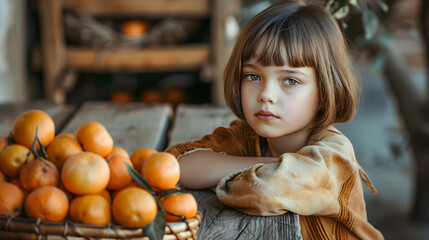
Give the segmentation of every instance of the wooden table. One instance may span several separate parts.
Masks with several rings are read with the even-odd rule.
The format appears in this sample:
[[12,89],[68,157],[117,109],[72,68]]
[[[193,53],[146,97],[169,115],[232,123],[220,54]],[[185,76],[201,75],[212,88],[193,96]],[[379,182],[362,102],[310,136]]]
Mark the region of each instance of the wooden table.
[[[4,135],[10,132],[15,118],[20,114],[30,109],[39,109],[46,112],[54,119],[57,133],[75,133],[79,126],[88,121],[98,121],[104,125],[113,137],[116,146],[123,147],[130,155],[136,148],[153,148],[162,152],[166,147],[178,143],[198,139],[204,135],[210,133],[218,126],[227,126],[235,117],[226,107],[209,105],[179,105],[174,115],[172,107],[164,104],[151,105],[136,103],[121,105],[105,102],[87,102],[79,107],[64,105],[59,105],[47,102],[36,102],[32,103],[0,105],[0,135]],[[270,217],[262,217],[245,215],[221,203],[213,192],[209,190],[196,191],[186,190],[194,194],[198,202],[199,210],[203,214],[203,219],[199,233],[199,239],[301,239],[300,229],[298,216],[292,213]]]

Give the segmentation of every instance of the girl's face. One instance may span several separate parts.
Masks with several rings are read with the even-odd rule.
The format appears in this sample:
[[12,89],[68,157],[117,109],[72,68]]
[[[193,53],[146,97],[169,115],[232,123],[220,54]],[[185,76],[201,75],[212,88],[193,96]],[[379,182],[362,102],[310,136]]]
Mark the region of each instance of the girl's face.
[[287,64],[283,66],[264,66],[258,63],[255,59],[244,62],[242,72],[241,93],[242,107],[245,118],[248,123],[260,136],[267,138],[277,138],[285,136],[294,136],[310,133],[314,117],[318,108],[318,85],[314,69],[309,67],[305,67],[299,68],[291,67]]

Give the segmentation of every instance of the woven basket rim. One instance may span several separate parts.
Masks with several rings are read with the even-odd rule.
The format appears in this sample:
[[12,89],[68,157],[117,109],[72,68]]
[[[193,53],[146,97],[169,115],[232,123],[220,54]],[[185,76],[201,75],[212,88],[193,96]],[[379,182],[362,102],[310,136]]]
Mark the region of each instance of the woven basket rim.
[[[128,238],[145,237],[142,228],[129,228],[115,224],[103,225],[95,225],[80,223],[75,223],[68,220],[60,222],[54,222],[42,221],[39,219],[34,219],[19,217],[14,217],[0,216],[0,234],[6,232],[10,235],[16,234],[18,236],[24,234],[31,234],[36,236],[41,235],[54,235],[68,237],[81,237],[86,238],[90,237],[99,238],[116,238],[114,239]],[[187,219],[182,222],[167,222],[165,231],[165,235],[171,235],[175,236],[179,239],[186,238],[191,238],[195,239],[201,223],[202,215],[199,211],[194,218]]]

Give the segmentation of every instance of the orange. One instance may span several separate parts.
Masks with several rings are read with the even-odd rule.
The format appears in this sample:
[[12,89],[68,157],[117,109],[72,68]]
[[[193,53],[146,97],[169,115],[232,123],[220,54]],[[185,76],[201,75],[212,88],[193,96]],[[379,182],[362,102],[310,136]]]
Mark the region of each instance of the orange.
[[0,154],[9,144],[9,140],[10,134],[6,134],[8,135],[2,136],[0,138]]
[[28,161],[22,166],[19,177],[21,183],[24,188],[28,190],[32,190],[44,186],[58,186],[59,178],[59,172],[55,165],[45,159],[34,158]]
[[36,219],[39,218],[43,221],[51,221],[56,222],[63,221],[68,213],[69,203],[68,199],[66,195],[63,191],[56,187],[52,186],[45,186],[36,189],[29,193],[25,201],[25,210],[28,217]]
[[176,87],[172,87],[167,90],[165,95],[166,97],[166,101],[175,107],[176,106],[180,103],[185,102],[187,99],[187,94],[185,90],[181,88]]
[[0,183],[5,182],[7,182],[8,179],[6,175],[2,172],[1,167],[0,169]]
[[[161,203],[164,209],[171,213],[183,216],[187,219],[195,217],[198,211],[198,206],[196,200],[192,194],[188,193],[175,192],[166,196],[162,198]],[[173,216],[167,213],[164,213],[167,222],[175,222],[180,221],[180,217]]]
[[[23,145],[31,150],[35,138],[36,128],[38,126],[38,137],[40,141],[44,146],[48,146],[53,140],[55,136],[55,125],[53,119],[49,115],[42,111],[38,110],[31,110],[22,114],[15,119],[12,130],[12,136],[16,143]],[[37,150],[41,149],[39,143],[37,143]]]
[[132,187],[143,188],[139,186],[135,181],[131,181],[128,185],[123,188],[113,191],[112,194],[112,195],[114,199],[118,193],[123,190],[127,188]]
[[19,178],[15,178],[13,179],[9,182],[19,187],[24,194],[24,198],[28,195],[29,191],[25,189],[21,183]]
[[81,125],[78,129],[76,133],[76,138],[79,144],[81,144],[84,151],[92,152],[98,154],[102,157],[106,157],[107,155],[111,153],[114,144],[113,140],[111,136],[107,130],[101,123],[94,121],[90,121]]
[[70,204],[70,208],[69,210],[71,219],[75,222],[79,222],[88,224],[103,225],[108,225],[111,221],[111,216],[110,205],[108,201],[102,196],[98,194],[92,194],[88,195],[85,195],[74,198]]
[[18,176],[21,168],[23,165],[27,157],[27,155],[30,151],[28,148],[22,145],[18,144],[13,144],[11,145],[10,145],[0,153],[0,166],[2,170],[5,174],[11,178],[14,178]]
[[22,190],[17,186],[11,183],[3,182],[4,183],[0,183],[0,215],[11,216],[17,216],[21,213],[24,201],[24,194]]
[[110,170],[108,164],[105,159],[96,154],[89,152],[83,152],[74,155],[67,160],[62,167],[61,176],[62,181],[65,187],[71,192],[78,195],[85,194],[96,194],[102,191],[107,185],[109,181],[110,175]]
[[46,151],[48,156],[48,160],[52,162],[59,169],[61,169],[64,163],[67,159],[75,154],[82,152],[83,152],[83,150],[81,146],[72,140],[68,139],[69,138],[61,137],[63,138],[56,139],[50,144]]
[[163,93],[159,90],[155,88],[148,88],[141,93],[140,98],[141,102],[148,103],[161,103],[165,102]]
[[131,37],[138,37],[144,35],[148,30],[150,26],[148,22],[137,20],[131,20],[127,21],[122,24],[121,31],[124,35]]
[[71,140],[77,143],[77,139],[76,138],[73,134],[69,133],[61,133],[57,135],[56,135],[54,139],[55,140],[59,139],[63,139],[63,138]]
[[110,154],[118,153],[122,154],[128,158],[130,158],[130,157],[127,151],[124,149],[120,147],[116,146],[114,146],[111,153]]
[[99,195],[106,199],[108,201],[109,205],[110,205],[112,201],[111,196],[108,190],[106,189],[103,190],[99,193],[97,194]]
[[66,195],[70,203],[71,201],[74,197],[74,194],[72,193],[67,189],[65,187],[62,181],[59,181],[58,188],[63,191]]
[[134,97],[131,92],[125,91],[116,91],[118,92],[114,92],[110,98],[110,100],[114,103],[120,104],[123,103],[128,103],[134,101]]
[[141,171],[141,167],[146,158],[152,154],[158,152],[154,149],[148,148],[139,148],[133,152],[131,156],[131,160],[135,169],[140,172]]
[[129,184],[132,180],[132,178],[126,166],[126,162],[127,163],[131,166],[133,165],[130,159],[124,156],[123,154],[116,153],[114,154],[110,154],[108,159],[107,160],[109,166],[110,172],[110,177],[109,182],[107,186],[108,189],[115,190],[120,189],[124,187]]
[[180,177],[180,171],[179,164],[175,156],[169,153],[165,152],[159,152],[151,155],[147,158],[143,164],[141,169],[141,173],[151,187],[156,191],[161,191],[174,188],[178,182]]
[[153,221],[157,214],[157,205],[156,201],[152,195],[144,189],[135,187],[130,187],[124,189],[117,194],[114,198],[112,206],[112,212],[115,222],[126,227],[135,228],[141,227],[146,225]]

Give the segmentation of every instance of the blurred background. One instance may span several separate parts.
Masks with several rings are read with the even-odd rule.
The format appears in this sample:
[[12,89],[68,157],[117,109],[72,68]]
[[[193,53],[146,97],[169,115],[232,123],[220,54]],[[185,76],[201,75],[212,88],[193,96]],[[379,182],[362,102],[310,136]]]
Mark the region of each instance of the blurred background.
[[[223,105],[222,72],[238,32],[247,20],[276,1],[247,0],[27,0],[0,0],[0,104],[44,100],[64,104],[79,105],[89,100],[117,102],[169,103],[174,107],[181,103]],[[344,30],[362,87],[361,102],[355,118],[350,122],[337,125],[353,142],[358,159],[379,192],[375,196],[365,192],[369,219],[389,239],[429,239],[429,148],[427,56],[426,49],[429,20],[427,0],[315,0],[326,6],[335,16]]]

